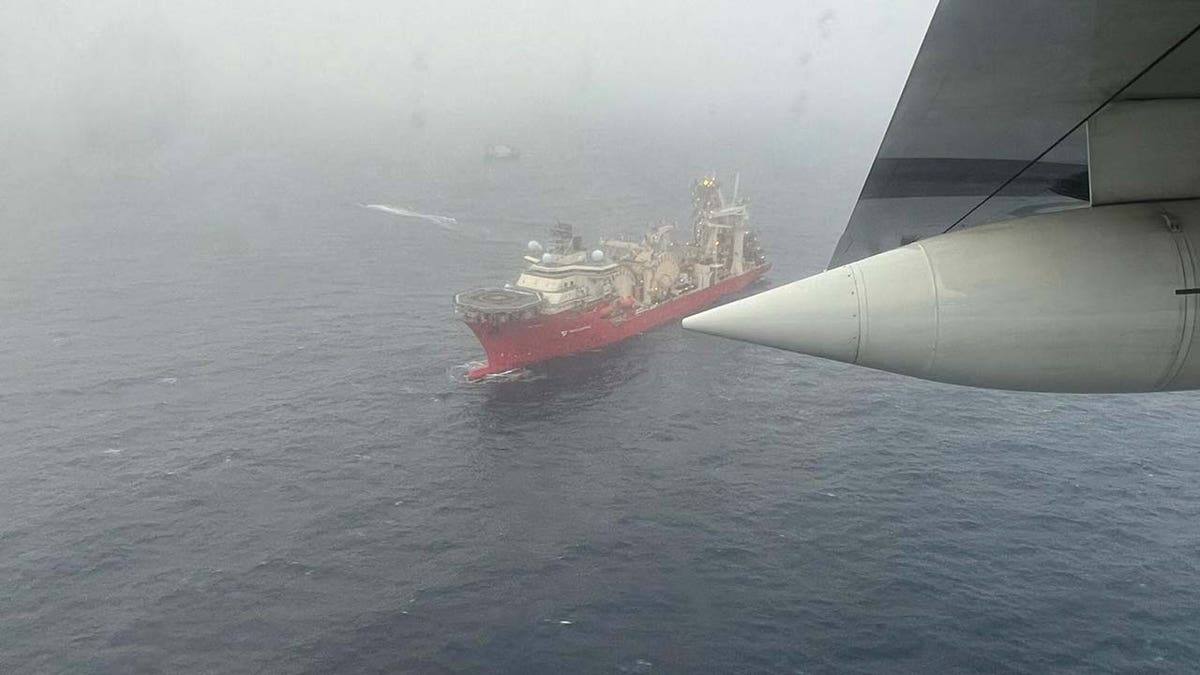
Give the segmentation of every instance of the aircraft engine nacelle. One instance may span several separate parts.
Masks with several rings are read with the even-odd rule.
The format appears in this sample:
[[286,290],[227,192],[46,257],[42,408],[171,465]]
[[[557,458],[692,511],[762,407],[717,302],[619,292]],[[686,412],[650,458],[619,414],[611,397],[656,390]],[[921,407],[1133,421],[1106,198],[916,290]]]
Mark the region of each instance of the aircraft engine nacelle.
[[1066,392],[1137,392],[1200,388],[1200,332],[1196,328],[1200,300],[1197,261],[1200,251],[1200,199],[1093,207],[1033,216],[937,236],[852,263],[685,319],[685,328],[937,381],[990,388]]

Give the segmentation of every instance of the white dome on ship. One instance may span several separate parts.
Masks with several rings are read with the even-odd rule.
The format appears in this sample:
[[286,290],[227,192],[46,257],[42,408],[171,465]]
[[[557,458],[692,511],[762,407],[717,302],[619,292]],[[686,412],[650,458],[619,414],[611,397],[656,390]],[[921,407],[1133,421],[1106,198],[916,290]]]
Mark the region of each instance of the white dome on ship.
[[536,240],[532,240],[528,243],[527,247],[530,252],[536,253],[542,251],[543,249],[542,245]]
[[546,263],[546,264],[550,263],[552,259],[552,255],[551,254],[547,252],[542,255],[541,259],[542,263]]
[[591,252],[591,260],[597,263],[602,262],[604,258],[604,253],[598,249]]

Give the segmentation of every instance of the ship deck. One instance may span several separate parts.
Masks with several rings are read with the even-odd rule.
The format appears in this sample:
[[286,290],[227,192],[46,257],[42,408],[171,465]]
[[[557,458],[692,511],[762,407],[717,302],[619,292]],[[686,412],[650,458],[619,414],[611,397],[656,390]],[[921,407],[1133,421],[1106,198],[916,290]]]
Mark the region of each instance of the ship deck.
[[533,291],[514,288],[478,288],[458,293],[455,297],[455,303],[462,309],[475,312],[488,314],[497,313],[511,313],[534,309],[539,305],[541,298],[539,294]]

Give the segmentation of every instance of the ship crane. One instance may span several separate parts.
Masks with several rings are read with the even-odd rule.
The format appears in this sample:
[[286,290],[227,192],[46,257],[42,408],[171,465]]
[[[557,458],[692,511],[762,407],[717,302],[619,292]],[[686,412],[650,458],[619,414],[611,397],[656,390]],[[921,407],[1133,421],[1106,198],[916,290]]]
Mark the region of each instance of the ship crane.
[[693,185],[694,237],[682,246],[671,240],[674,224],[652,225],[639,242],[620,239],[601,240],[598,248],[588,251],[570,224],[560,222],[551,228],[549,245],[544,251],[537,241],[530,242],[524,270],[515,282],[502,288],[482,288],[459,293],[455,298],[456,309],[487,351],[488,364],[467,374],[472,380],[542,361],[611,344],[697,311],[759,279],[770,267],[749,230],[747,206],[724,201],[716,177],[705,177]]

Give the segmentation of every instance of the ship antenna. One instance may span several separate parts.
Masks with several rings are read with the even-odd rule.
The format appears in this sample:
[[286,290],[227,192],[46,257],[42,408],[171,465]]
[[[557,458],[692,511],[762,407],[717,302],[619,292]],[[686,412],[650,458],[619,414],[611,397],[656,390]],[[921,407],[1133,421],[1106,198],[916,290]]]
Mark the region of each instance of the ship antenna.
[[735,172],[735,178],[733,191],[732,202],[735,206],[738,202],[738,196],[740,180],[740,172]]

